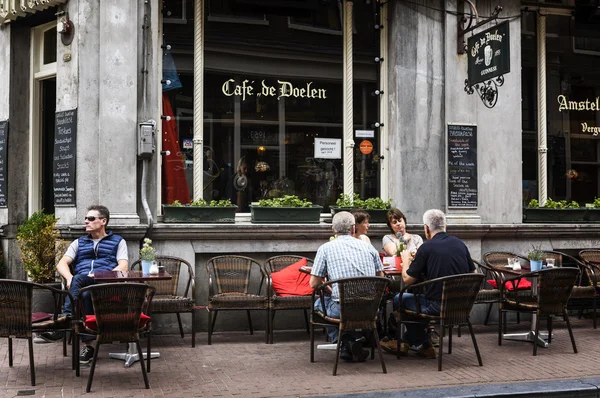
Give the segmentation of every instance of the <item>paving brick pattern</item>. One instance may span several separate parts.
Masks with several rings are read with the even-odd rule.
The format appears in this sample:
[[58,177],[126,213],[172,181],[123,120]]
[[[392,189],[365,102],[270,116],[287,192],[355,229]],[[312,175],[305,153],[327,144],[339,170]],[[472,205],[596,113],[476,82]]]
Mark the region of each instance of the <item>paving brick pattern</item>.
[[[334,351],[316,351],[315,363],[309,363],[309,338],[305,331],[276,332],[274,345],[264,345],[264,334],[260,330],[254,334],[217,332],[213,337],[213,345],[206,346],[206,333],[198,333],[197,348],[191,348],[189,335],[184,340],[177,336],[154,336],[153,351],[160,351],[162,357],[152,361],[152,371],[149,375],[151,390],[144,389],[139,362],[130,368],[124,368],[121,361],[109,359],[107,353],[125,350],[124,344],[102,346],[90,397],[167,396],[171,398],[184,397],[296,397],[457,386],[594,377],[600,376],[600,368],[597,364],[597,357],[600,350],[600,329],[594,331],[590,320],[571,317],[579,353],[574,354],[563,322],[555,321],[554,337],[550,349],[538,349],[538,357],[532,357],[532,344],[505,340],[502,347],[497,345],[496,326],[476,326],[475,330],[484,365],[479,368],[468,332],[458,339],[454,334],[452,355],[444,355],[443,371],[437,372],[436,361],[421,359],[414,355],[398,360],[392,355],[384,353],[388,374],[382,374],[378,358],[361,363],[347,363],[340,361],[337,377],[331,375],[334,357]],[[62,357],[62,344],[38,344],[34,346],[37,386],[30,386],[27,346],[26,340],[14,340],[14,367],[8,367],[8,339],[0,339],[0,398],[29,395],[49,397],[80,396],[84,394],[89,369],[82,369],[82,377],[77,378],[71,369],[70,358]],[[510,325],[510,331],[526,331],[530,324]]]

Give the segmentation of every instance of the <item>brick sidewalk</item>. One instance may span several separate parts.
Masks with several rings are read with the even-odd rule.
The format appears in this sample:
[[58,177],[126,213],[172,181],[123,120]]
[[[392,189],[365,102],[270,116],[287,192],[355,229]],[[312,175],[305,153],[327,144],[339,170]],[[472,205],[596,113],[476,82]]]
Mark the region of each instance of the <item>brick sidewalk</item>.
[[[331,375],[334,358],[333,351],[316,351],[315,363],[309,363],[309,338],[305,331],[276,332],[274,345],[265,345],[262,331],[249,334],[219,332],[213,336],[213,346],[206,346],[206,333],[198,333],[198,346],[192,350],[189,337],[182,339],[178,336],[154,336],[153,351],[160,351],[162,357],[152,361],[152,371],[149,375],[151,388],[145,391],[139,363],[125,369],[121,361],[108,359],[108,353],[123,350],[124,344],[102,346],[90,396],[115,397],[142,396],[197,397],[266,397],[328,395],[471,385],[579,378],[600,376],[596,358],[600,349],[599,330],[592,329],[591,320],[571,318],[579,354],[573,354],[568,335],[563,322],[555,321],[554,337],[550,348],[538,350],[537,358],[532,356],[532,347],[529,343],[505,341],[501,347],[497,345],[496,326],[477,326],[475,330],[484,365],[479,368],[468,333],[459,339],[454,334],[452,355],[444,355],[443,371],[437,372],[436,361],[420,359],[413,355],[398,361],[393,355],[383,353],[389,374],[382,374],[378,357],[363,363],[340,363],[336,378]],[[89,370],[84,368],[80,379],[70,369],[70,358],[62,357],[62,344],[34,345],[37,386],[30,386],[27,347],[26,340],[14,340],[14,367],[8,368],[8,339],[0,339],[0,384],[5,386],[0,396],[12,397],[20,395],[53,396],[79,396],[84,394]],[[509,326],[512,331],[526,331],[530,323]]]

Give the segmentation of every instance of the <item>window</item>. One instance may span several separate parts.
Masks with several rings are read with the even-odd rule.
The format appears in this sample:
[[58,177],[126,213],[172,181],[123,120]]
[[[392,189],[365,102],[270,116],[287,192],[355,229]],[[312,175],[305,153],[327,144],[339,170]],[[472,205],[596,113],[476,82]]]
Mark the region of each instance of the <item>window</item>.
[[[229,0],[206,0],[207,16],[205,23],[203,92],[203,198],[209,200],[229,199],[238,206],[240,212],[249,212],[249,204],[260,199],[292,194],[324,206],[326,212],[343,191],[344,152],[343,137],[342,36],[318,30],[300,31],[285,23],[292,19],[325,29],[341,29],[338,1],[334,7],[319,7],[318,12],[311,16],[281,15],[265,10],[266,14],[241,12]],[[163,50],[163,79],[170,79],[170,86],[163,85],[163,114],[173,120],[163,122],[163,150],[170,150],[170,155],[163,157],[162,202],[166,204],[178,200],[182,203],[189,203],[194,191],[194,119],[193,20],[189,19],[193,12],[188,9],[188,23],[184,25],[163,25],[164,40],[173,50]],[[354,129],[367,131],[367,138],[355,138],[354,163],[355,191],[366,197],[379,196],[379,135],[372,125],[378,118],[378,97],[371,94],[377,87],[377,65],[371,61],[378,51],[377,36],[373,28],[373,14],[355,18],[362,23],[365,34],[356,40],[355,50],[354,113]],[[372,143],[374,151],[364,154],[359,151],[359,144],[366,139]],[[266,25],[247,23],[226,24],[234,20],[266,20],[265,14],[270,19]],[[327,151],[318,152],[315,147],[327,145]],[[370,6],[360,3],[370,13]]]

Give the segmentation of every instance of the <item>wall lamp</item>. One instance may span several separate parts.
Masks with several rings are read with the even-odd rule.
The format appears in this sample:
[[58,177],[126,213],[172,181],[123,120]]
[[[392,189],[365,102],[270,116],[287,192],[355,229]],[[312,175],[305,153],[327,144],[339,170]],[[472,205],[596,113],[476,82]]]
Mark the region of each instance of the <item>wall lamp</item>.
[[169,116],[161,115],[161,119],[164,120],[169,121],[171,120],[171,116]]
[[374,62],[377,63],[379,63],[383,61],[384,59],[385,58],[381,57],[378,56],[374,58]]
[[374,28],[375,30],[379,30],[383,29],[384,25],[376,24],[375,23]]
[[161,45],[161,47],[162,49],[171,50],[172,46],[171,48],[171,45],[167,44],[165,44]]
[[380,89],[375,89],[371,94],[372,96],[376,96],[384,94],[384,91]]
[[376,122],[372,124],[372,127],[375,128],[383,127],[384,125],[384,123],[380,122]]
[[59,18],[57,25],[57,32],[60,34],[63,45],[70,45],[74,38],[74,27],[72,21],[69,20],[68,16],[65,11]]

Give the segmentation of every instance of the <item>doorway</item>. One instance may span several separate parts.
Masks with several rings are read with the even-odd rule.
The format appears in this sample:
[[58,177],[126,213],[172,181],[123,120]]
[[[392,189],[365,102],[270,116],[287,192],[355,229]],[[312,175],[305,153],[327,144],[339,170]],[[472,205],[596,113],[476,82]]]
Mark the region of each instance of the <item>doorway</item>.
[[56,77],[40,80],[40,126],[41,148],[41,205],[45,213],[54,213],[53,166],[53,157],[55,133],[56,90]]

